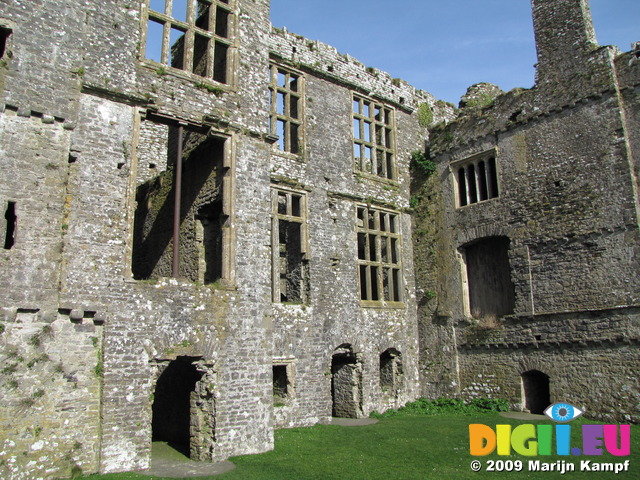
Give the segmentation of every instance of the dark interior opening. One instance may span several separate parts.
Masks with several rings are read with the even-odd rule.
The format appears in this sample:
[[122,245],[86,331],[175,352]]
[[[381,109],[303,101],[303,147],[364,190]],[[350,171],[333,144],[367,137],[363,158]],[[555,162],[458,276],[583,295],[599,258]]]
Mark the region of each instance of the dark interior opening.
[[288,395],[288,385],[289,383],[287,373],[287,369],[286,365],[273,365],[273,396],[279,398],[286,398]]
[[280,219],[278,227],[279,233],[280,285],[281,302],[287,302],[300,303],[304,301],[305,271],[303,261],[301,224],[297,222],[291,222]]
[[551,404],[550,397],[549,376],[537,370],[532,370],[522,374],[523,389],[524,393],[525,406],[532,414],[543,414],[545,409]]
[[7,49],[8,41],[9,37],[11,33],[11,29],[9,29],[5,27],[0,27],[0,58],[4,57],[5,54]]
[[229,47],[223,43],[217,42],[215,43],[214,58],[214,62],[213,79],[221,83],[227,83],[227,59],[228,51]]
[[16,202],[8,201],[5,213],[6,227],[5,234],[4,249],[10,250],[14,246],[15,242],[15,235],[17,227]]
[[158,379],[155,390],[152,411],[152,441],[165,441],[171,446],[186,456],[190,456],[190,443],[191,437],[190,430],[192,411],[195,407],[195,390],[196,384],[202,377],[202,373],[198,372],[196,368],[192,363],[193,358],[185,357],[179,357],[167,366]]

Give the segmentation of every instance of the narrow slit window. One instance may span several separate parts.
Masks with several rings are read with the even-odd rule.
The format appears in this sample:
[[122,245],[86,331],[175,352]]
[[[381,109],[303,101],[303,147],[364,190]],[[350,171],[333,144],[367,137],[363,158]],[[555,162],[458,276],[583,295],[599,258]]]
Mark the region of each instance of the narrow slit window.
[[14,246],[15,242],[15,238],[17,227],[16,202],[9,201],[5,212],[6,228],[5,232],[5,236],[4,249],[9,250]]

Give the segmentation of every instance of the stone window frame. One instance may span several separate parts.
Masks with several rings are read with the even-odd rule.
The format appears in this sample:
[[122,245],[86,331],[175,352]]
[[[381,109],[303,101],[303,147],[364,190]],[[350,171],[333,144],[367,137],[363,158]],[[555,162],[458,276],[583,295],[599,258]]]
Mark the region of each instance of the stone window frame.
[[[272,360],[272,372],[274,372],[275,368],[284,367],[286,378],[287,386],[285,395],[281,396],[273,394],[274,406],[287,406],[292,400],[296,398],[295,377],[295,358],[287,357],[277,357]],[[278,401],[283,403],[280,405],[275,405]]]
[[[401,212],[364,204],[356,204],[356,255],[358,266],[358,284],[360,305],[364,307],[379,307],[400,308],[404,306],[404,280],[402,258]],[[389,287],[385,291],[385,283]]]
[[[282,66],[275,63],[270,63],[269,70],[269,109],[270,113],[269,122],[269,130],[272,135],[278,136],[278,140],[274,144],[274,153],[285,156],[291,156],[295,158],[304,158],[305,134],[304,122],[305,114],[305,78],[303,73],[294,69]],[[294,104],[293,99],[295,99],[296,109],[291,108]],[[294,129],[298,132],[294,135],[290,132]],[[282,103],[279,102],[278,98],[282,98]],[[281,122],[282,128],[278,127]],[[278,108],[282,104],[282,109]],[[291,141],[295,138],[295,143]]]
[[476,154],[451,164],[450,169],[452,175],[454,188],[456,208],[461,208],[493,200],[499,198],[501,190],[500,185],[500,181],[498,155],[498,150],[495,148],[484,152]]
[[[168,116],[140,109],[135,119],[131,172],[136,172],[140,166],[137,151],[139,146],[141,123],[146,122],[169,126],[181,126],[196,130],[208,130],[208,136],[217,138],[223,142],[222,212],[226,218],[222,231],[222,250],[221,277],[219,281],[211,284],[222,288],[234,288],[236,279],[235,261],[236,255],[236,237],[235,198],[233,194],[235,190],[236,149],[237,135],[217,130],[206,124],[197,124],[179,120],[172,116]],[[126,271],[129,281],[136,282],[141,281],[134,279],[132,254],[134,241],[134,228],[133,221],[131,221],[128,243],[126,251]],[[134,194],[129,202],[128,209],[128,214],[131,219],[135,218],[136,199]],[[136,192],[137,173],[132,173],[129,180],[131,192]]]
[[[273,303],[288,304],[309,304],[308,287],[308,278],[306,286],[303,287],[302,298],[300,302],[283,302],[281,298],[282,293],[281,286],[279,224],[280,220],[296,223],[300,223],[300,239],[301,243],[300,247],[302,255],[302,262],[307,264],[308,269],[309,251],[308,213],[307,192],[299,190],[287,188],[280,185],[272,185],[271,193],[272,197],[272,297]],[[286,199],[286,213],[279,212],[279,204],[278,200],[280,195],[284,195]],[[299,200],[298,209],[300,215],[296,215],[293,208],[293,198],[298,196]]]
[[[398,180],[398,175],[396,161],[396,138],[395,109],[386,105],[382,102],[353,92],[351,113],[352,121],[353,153],[354,171],[378,179],[395,182]],[[381,162],[380,157],[384,157]]]
[[[187,0],[186,22],[172,16],[173,0],[155,0],[166,4],[164,12],[151,9],[151,4],[154,0],[143,0],[141,20],[142,24],[142,38],[140,54],[143,63],[157,70],[166,68],[168,72],[180,76],[186,75],[190,79],[195,79],[199,82],[207,81],[217,85],[227,85],[232,86],[236,83],[234,66],[237,47],[237,16],[235,4],[237,0]],[[160,24],[163,30],[160,62],[146,57],[146,49],[149,38],[148,26],[150,22]],[[183,64],[189,68],[172,67],[169,62],[171,45],[171,30],[184,32],[186,47],[184,51]],[[193,72],[194,66],[194,45],[197,37],[209,42],[208,53],[208,58],[213,60],[207,61],[206,71],[204,75]],[[226,51],[226,64],[224,68],[224,80],[215,79],[216,45],[221,45]],[[195,8],[197,4],[210,4],[208,23],[208,29],[201,28],[198,24]],[[216,21],[218,9],[227,13],[226,37],[215,31],[218,27]]]

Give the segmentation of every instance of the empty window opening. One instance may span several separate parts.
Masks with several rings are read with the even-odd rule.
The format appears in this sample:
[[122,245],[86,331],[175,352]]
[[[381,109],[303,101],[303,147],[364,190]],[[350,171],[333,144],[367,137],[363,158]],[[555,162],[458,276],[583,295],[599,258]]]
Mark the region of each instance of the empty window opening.
[[362,206],[357,206],[357,245],[359,269],[360,299],[364,301],[379,302],[402,302],[402,280],[400,258],[400,248],[401,240],[398,231],[398,214],[382,211]]
[[400,352],[392,348],[383,352],[380,356],[380,381],[381,389],[386,393],[397,395],[402,386],[402,380],[403,370]]
[[147,16],[147,25],[145,55],[148,59],[222,83],[228,83],[227,69],[229,52],[231,45],[230,35],[233,13],[228,1],[216,0],[179,1],[175,0],[150,0]]
[[469,311],[474,318],[490,321],[500,316],[514,313],[515,305],[515,292],[514,285],[511,279],[511,271],[509,257],[509,246],[510,242],[507,237],[489,237],[468,245],[464,249],[468,285]]
[[464,164],[455,166],[458,196],[458,206],[460,207],[499,197],[497,170],[495,155],[482,155],[476,157],[471,161],[466,161]]
[[300,154],[301,137],[302,132],[301,123],[301,104],[302,100],[301,87],[301,75],[272,64],[270,68],[270,127],[271,133],[279,137],[276,145],[280,151],[296,154]]
[[351,345],[343,345],[336,350],[332,358],[331,369],[332,376],[331,381],[332,405],[332,415],[335,417],[350,418],[359,418],[363,416],[362,407],[362,364],[352,350]]
[[354,96],[352,117],[353,117],[354,155],[355,170],[389,179],[395,179],[394,152],[394,139],[393,110],[363,97]]
[[293,303],[308,303],[308,275],[306,208],[306,197],[303,193],[273,189],[272,200],[273,205],[272,222],[272,239],[273,251],[272,255],[273,271],[273,280],[272,285],[274,302]]
[[12,32],[10,28],[0,26],[0,58],[3,58],[8,49],[9,42],[9,38]]
[[191,425],[197,416],[197,399],[196,386],[203,376],[192,363],[193,359],[186,357],[180,357],[169,363],[160,376],[157,381],[153,398],[152,415],[152,441],[163,441],[187,456],[191,456],[192,436]]
[[17,226],[16,202],[9,201],[6,208],[4,217],[6,221],[4,249],[9,250],[14,246],[15,242],[15,238]]
[[289,365],[285,364],[281,364],[279,365],[273,365],[273,390],[274,404],[278,405],[279,404],[292,396],[292,389],[290,377]]
[[[225,246],[228,242],[228,223],[229,215],[224,208],[224,197],[230,193],[224,191],[225,180],[231,170],[225,166],[225,139],[210,136],[201,131],[191,130],[145,121],[142,125],[137,155],[139,163],[154,164],[154,169],[138,169],[137,204],[135,218],[132,257],[132,272],[135,279],[145,279],[175,276],[196,282],[213,283],[227,276],[225,269]],[[177,169],[181,171],[180,180],[180,194],[176,195]],[[179,201],[179,215],[175,203]],[[178,160],[183,165],[178,169]]]
[[549,376],[537,370],[532,370],[522,374],[522,386],[524,405],[529,412],[535,414],[543,414],[545,409],[551,404],[550,397],[550,381]]

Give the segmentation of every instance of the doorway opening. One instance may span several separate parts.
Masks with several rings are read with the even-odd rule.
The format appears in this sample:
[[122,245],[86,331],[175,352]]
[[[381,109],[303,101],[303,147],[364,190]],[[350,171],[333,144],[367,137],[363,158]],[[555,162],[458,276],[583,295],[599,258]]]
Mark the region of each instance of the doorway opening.
[[174,449],[193,460],[203,461],[212,460],[215,437],[215,411],[212,376],[195,364],[199,359],[195,357],[178,357],[166,366],[157,380],[152,408],[152,442],[165,442]]
[[550,387],[549,376],[537,370],[531,370],[522,374],[522,387],[524,403],[525,408],[531,413],[536,414],[543,414],[545,409],[551,404],[550,397]]
[[332,416],[346,418],[360,418],[363,416],[362,407],[362,364],[358,357],[353,351],[351,345],[344,344],[336,349],[332,357],[331,370]]

